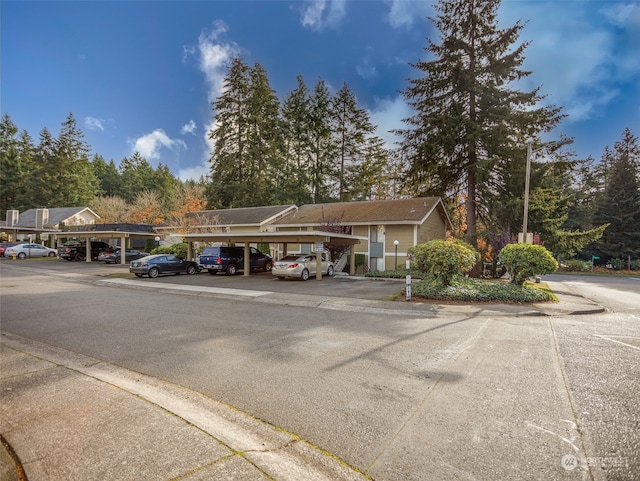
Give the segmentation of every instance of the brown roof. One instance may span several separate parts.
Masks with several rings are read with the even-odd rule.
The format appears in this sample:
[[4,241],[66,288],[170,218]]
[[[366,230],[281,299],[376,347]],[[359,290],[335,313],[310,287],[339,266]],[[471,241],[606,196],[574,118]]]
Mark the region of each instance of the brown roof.
[[280,216],[289,210],[296,207],[293,205],[282,205],[278,206],[267,206],[242,208],[224,209],[191,212],[185,216],[190,217],[195,217],[205,222],[209,222],[222,226],[239,226],[260,225]]
[[359,224],[364,225],[404,223],[419,224],[423,223],[433,210],[437,210],[448,227],[450,222],[439,197],[425,197],[421,198],[369,201],[301,205],[297,210],[286,215],[272,224],[280,227],[289,226],[315,226],[331,222],[336,222],[344,224]]

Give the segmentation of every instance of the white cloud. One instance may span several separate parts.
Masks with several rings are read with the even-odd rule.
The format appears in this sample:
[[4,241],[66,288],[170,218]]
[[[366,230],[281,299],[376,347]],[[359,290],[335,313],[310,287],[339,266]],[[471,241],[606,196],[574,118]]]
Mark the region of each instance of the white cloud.
[[369,52],[367,54],[360,63],[361,64],[356,65],[355,69],[359,76],[366,80],[372,79],[378,76],[378,72],[375,66],[371,64],[371,56]]
[[188,133],[194,135],[195,135],[195,131],[197,127],[195,121],[191,120],[187,123],[188,124],[183,125],[180,132],[183,136],[184,135]]
[[172,139],[161,129],[157,129],[150,133],[133,140],[129,140],[133,152],[138,151],[146,160],[156,160],[160,158],[160,152],[162,148],[167,148],[171,150],[182,148],[186,150],[187,146],[185,142],[179,139]]
[[89,116],[84,118],[84,125],[87,129],[92,130],[99,130],[104,131],[104,120],[102,119],[91,117]]
[[[231,60],[242,52],[241,48],[234,42],[221,39],[229,28],[222,20],[214,20],[211,31],[204,31],[199,35],[197,47],[191,46],[183,46],[184,59],[197,55],[198,67],[205,75],[209,102],[214,102],[224,90],[224,80],[227,73],[227,68]],[[202,164],[196,167],[180,170],[179,175],[181,179],[193,178],[197,180],[200,176],[209,173],[208,158],[214,146],[212,141],[208,138],[210,130],[216,127],[211,119],[208,124],[204,125],[203,139]],[[195,134],[195,122],[192,121],[182,128],[182,134],[193,122],[194,130],[188,132]]]
[[373,124],[378,126],[376,134],[386,142],[388,148],[395,148],[395,142],[401,139],[389,131],[393,129],[403,128],[405,125],[402,120],[412,115],[412,111],[410,107],[402,96],[397,96],[393,98],[376,99],[376,104],[374,108],[370,110],[370,118]]
[[321,31],[327,28],[333,28],[337,27],[345,16],[346,12],[346,0],[308,0],[305,2],[306,6],[301,13],[301,24],[306,28],[316,31]]
[[390,25],[394,28],[412,28],[415,19],[423,19],[429,16],[434,16],[435,12],[433,8],[432,2],[428,2],[423,0],[392,0],[387,2],[390,6],[389,13],[387,19]]
[[[512,25],[518,20],[528,21],[520,36],[520,41],[532,41],[524,53],[525,59],[523,68],[533,73],[519,84],[518,88],[529,90],[541,85],[541,93],[548,96],[544,102],[564,107],[564,112],[569,115],[565,122],[575,122],[599,116],[606,106],[621,93],[620,82],[628,82],[640,70],[640,49],[616,49],[620,34],[611,26],[624,20],[631,31],[634,24],[631,18],[640,16],[640,8],[629,8],[624,4],[612,4],[597,12],[589,2],[504,2],[499,11],[499,19],[503,27]],[[603,15],[605,8],[609,15]],[[639,23],[635,22],[636,32]]]
[[206,177],[209,173],[209,166],[205,163],[199,165],[179,170],[177,176],[180,180],[184,181],[189,180],[193,180],[198,181],[202,177]]
[[204,72],[208,86],[208,98],[210,102],[214,101],[223,91],[223,83],[229,61],[235,56],[240,53],[240,48],[233,42],[224,42],[219,39],[227,30],[227,26],[221,21],[214,21],[213,28],[210,32],[203,32],[199,35],[198,42],[199,66],[200,70]]

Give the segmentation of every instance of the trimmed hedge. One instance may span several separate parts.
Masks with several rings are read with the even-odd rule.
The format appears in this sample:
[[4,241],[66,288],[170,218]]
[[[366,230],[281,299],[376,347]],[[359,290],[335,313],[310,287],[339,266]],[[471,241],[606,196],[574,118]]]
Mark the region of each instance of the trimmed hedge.
[[502,248],[499,255],[499,259],[506,267],[511,276],[511,282],[521,286],[530,277],[537,275],[549,274],[558,270],[558,263],[547,249],[540,245],[536,245],[524,243],[518,244],[510,244]]

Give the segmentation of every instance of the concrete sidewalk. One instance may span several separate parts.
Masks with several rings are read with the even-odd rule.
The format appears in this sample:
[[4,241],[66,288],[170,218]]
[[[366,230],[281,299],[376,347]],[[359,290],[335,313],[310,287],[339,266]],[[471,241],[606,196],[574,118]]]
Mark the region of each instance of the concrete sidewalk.
[[[0,417],[4,448],[0,448],[0,480],[121,480],[140,479],[141,472],[147,480],[296,480],[322,481],[371,479],[342,461],[286,432],[193,391],[85,356],[53,347],[4,332],[0,344]],[[272,292],[159,283],[150,284],[128,279],[100,279],[93,284],[129,289],[134,288],[186,295],[237,298],[246,301],[308,306],[329,309],[385,312],[430,317],[453,315],[516,316],[562,315],[603,312],[600,306],[569,291],[560,283],[547,282],[561,302],[551,304],[519,305],[484,304],[462,305],[444,305],[410,302],[379,301],[321,296],[290,296]]]
[[451,315],[467,315],[475,317],[479,315],[520,317],[529,316],[551,316],[603,313],[603,307],[571,291],[561,283],[544,280],[558,298],[560,302],[554,303],[514,304],[486,303],[452,304],[442,304],[426,302],[404,301],[389,301],[330,296],[297,294],[293,295],[285,293],[261,290],[236,289],[220,287],[197,286],[167,283],[142,283],[135,279],[121,279],[116,278],[93,281],[100,286],[142,290],[178,294],[250,301],[281,305],[300,306],[362,312],[384,312],[402,315],[417,315],[427,317],[433,317]]

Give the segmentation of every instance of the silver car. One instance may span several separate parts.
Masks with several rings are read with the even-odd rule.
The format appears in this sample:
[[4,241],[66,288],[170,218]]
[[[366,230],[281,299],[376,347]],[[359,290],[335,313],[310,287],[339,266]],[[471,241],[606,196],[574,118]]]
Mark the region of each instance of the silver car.
[[23,259],[27,257],[53,257],[57,256],[57,249],[52,249],[42,245],[33,243],[22,243],[6,248],[4,252],[4,257],[11,257],[15,253],[18,258]]
[[[299,278],[304,281],[308,280],[311,275],[316,275],[316,269],[317,263],[315,254],[297,254],[295,255],[287,255],[274,263],[272,269],[272,274],[279,279],[283,279],[291,277],[295,278]],[[321,269],[322,275],[334,276],[334,265],[329,259],[327,253],[322,253]]]

